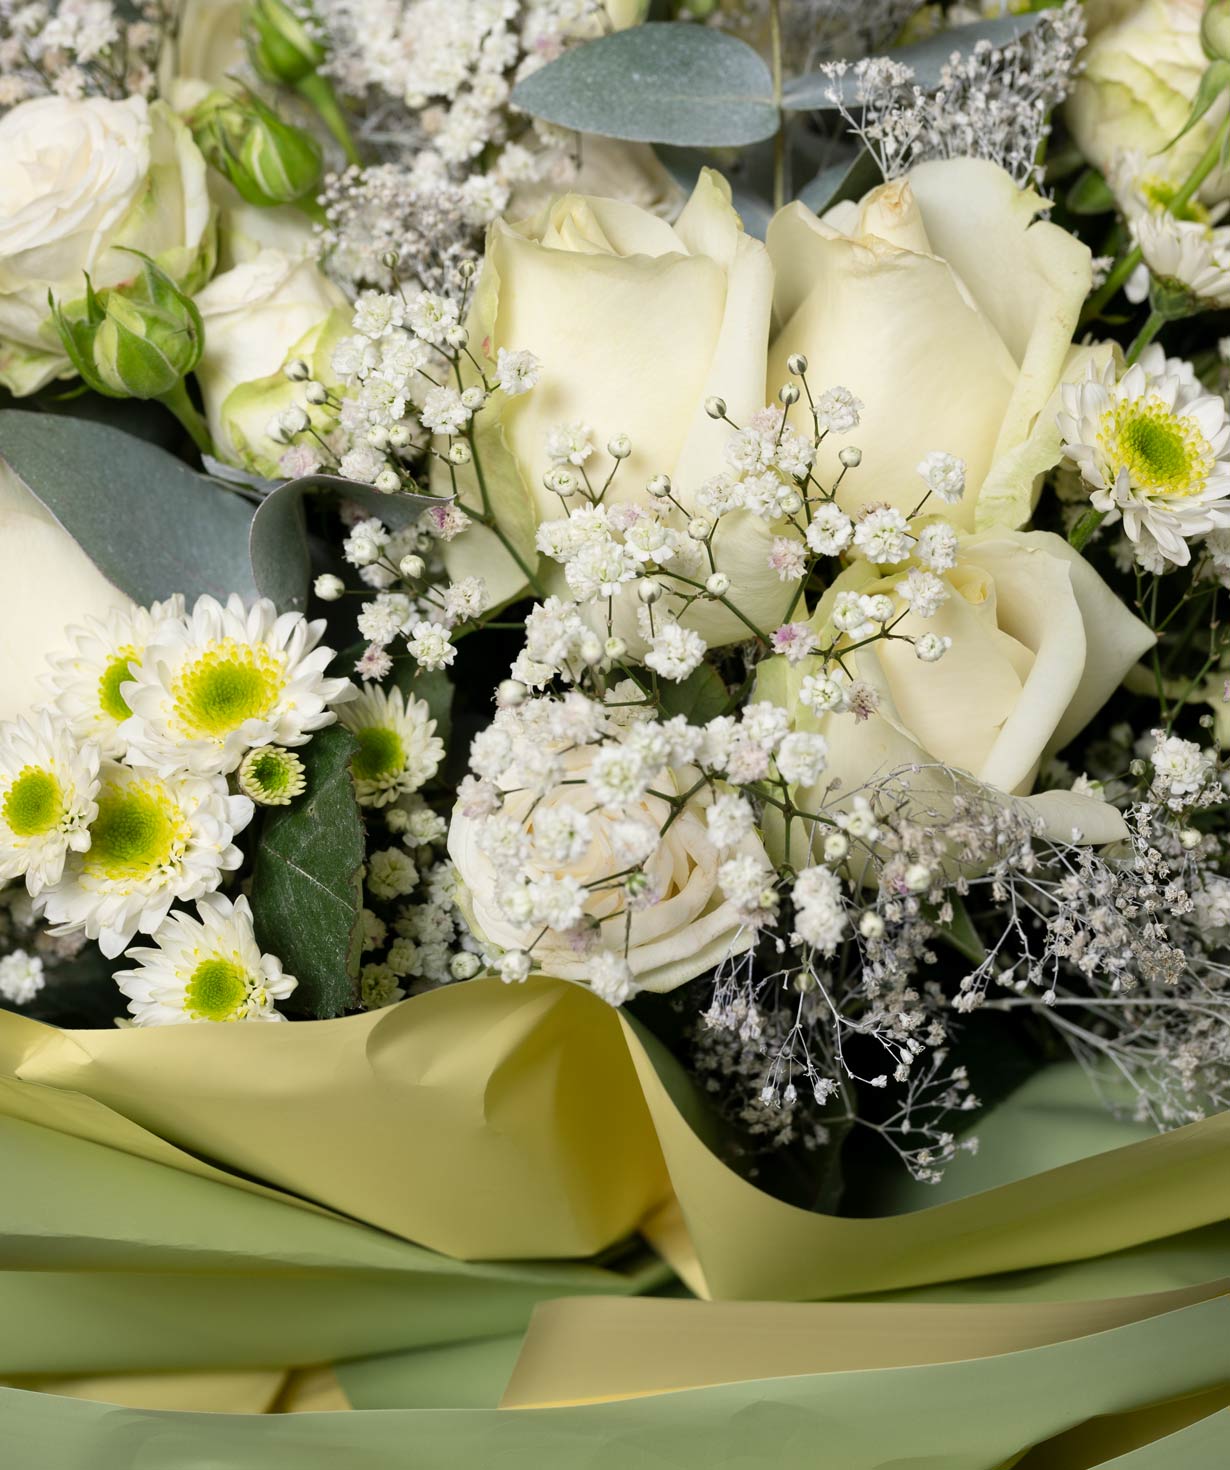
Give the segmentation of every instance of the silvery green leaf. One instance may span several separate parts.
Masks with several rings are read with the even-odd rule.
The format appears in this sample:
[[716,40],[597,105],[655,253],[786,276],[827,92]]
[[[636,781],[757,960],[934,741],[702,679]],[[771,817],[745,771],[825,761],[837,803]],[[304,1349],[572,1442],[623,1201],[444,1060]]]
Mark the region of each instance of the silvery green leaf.
[[[956,27],[922,41],[884,53],[888,58],[911,68],[915,84],[925,91],[934,90],[940,83],[942,70],[954,53],[968,56],[980,41],[988,41],[995,47],[1003,46],[1023,35],[1041,21],[1046,11],[1009,16]],[[833,110],[839,103],[829,94],[835,91],[846,107],[858,107],[858,79],[852,65],[841,78],[830,78],[819,72],[794,78],[784,88],[783,107],[793,111]]]
[[695,146],[742,146],[773,136],[779,122],[768,65],[755,50],[734,36],[707,27],[684,23],[657,22],[634,27],[575,47],[518,83],[511,94],[514,105],[534,116],[570,129],[629,140]]
[[864,147],[851,159],[847,158],[821,171],[798,193],[798,199],[818,215],[840,202],[858,199],[882,182],[880,170],[872,155]]

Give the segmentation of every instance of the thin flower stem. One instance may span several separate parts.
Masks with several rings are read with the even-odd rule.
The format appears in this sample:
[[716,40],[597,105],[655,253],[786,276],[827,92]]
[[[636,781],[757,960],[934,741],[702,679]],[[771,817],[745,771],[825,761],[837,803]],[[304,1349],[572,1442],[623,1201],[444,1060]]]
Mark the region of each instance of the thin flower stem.
[[1133,341],[1126,355],[1125,361],[1127,366],[1134,364],[1167,320],[1166,314],[1154,309]]
[[787,143],[787,115],[782,105],[783,93],[783,69],[781,13],[781,0],[770,0],[770,39],[774,104],[778,113],[778,128],[774,138],[773,189],[774,210],[782,209],[786,201]]

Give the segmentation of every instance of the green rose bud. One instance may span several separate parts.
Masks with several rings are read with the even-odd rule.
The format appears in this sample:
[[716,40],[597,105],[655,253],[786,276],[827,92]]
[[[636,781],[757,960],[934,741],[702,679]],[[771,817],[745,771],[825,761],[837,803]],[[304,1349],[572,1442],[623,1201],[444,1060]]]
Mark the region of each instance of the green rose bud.
[[1200,31],[1201,43],[1206,57],[1211,61],[1230,61],[1230,0],[1210,0],[1202,18]]
[[282,0],[253,0],[244,15],[243,28],[249,59],[259,75],[269,82],[296,86],[317,69],[325,57],[325,50],[313,37],[302,19]]
[[188,119],[197,145],[213,167],[225,176],[247,202],[264,208],[310,200],[319,185],[322,169],[321,153],[317,141],[301,129],[283,120],[273,109],[251,93],[241,100],[214,92]]

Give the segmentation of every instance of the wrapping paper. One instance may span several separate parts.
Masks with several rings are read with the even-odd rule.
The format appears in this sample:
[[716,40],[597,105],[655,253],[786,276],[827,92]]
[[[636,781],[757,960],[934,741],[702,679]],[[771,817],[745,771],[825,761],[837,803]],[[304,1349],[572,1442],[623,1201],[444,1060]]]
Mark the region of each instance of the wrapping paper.
[[[811,1214],[772,1199],[722,1165],[690,1124],[695,1101],[654,1041],[580,987],[536,979],[521,987],[472,981],[369,1015],[305,1025],[69,1033],[0,1014],[0,1381],[0,1463],[21,1467],[382,1466],[620,1467],[831,1466],[833,1470],[1057,1470],[1123,1462],[1126,1470],[1230,1464],[1230,1119],[1220,1116],[1161,1137],[1109,1116],[1075,1067],[1050,1068],[993,1112],[978,1131],[994,1143],[932,1194],[903,1186],[883,1218],[859,1220]],[[638,1229],[702,1301],[643,1296],[682,1287],[636,1237]]]

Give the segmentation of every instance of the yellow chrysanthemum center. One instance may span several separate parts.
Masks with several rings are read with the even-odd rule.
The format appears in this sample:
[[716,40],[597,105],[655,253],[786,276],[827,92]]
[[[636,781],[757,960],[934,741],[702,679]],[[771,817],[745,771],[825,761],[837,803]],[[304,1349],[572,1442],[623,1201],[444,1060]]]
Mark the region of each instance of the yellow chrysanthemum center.
[[1211,221],[1208,209],[1197,199],[1190,199],[1176,209],[1174,203],[1179,191],[1179,184],[1154,174],[1140,179],[1137,186],[1142,198],[1156,213],[1170,213],[1176,218],[1208,225]]
[[250,994],[251,980],[247,969],[235,959],[212,955],[200,962],[193,971],[185,990],[184,1008],[187,1013],[199,1019],[214,1021],[236,1020]]
[[273,708],[284,685],[284,659],[261,645],[247,645],[230,638],[218,641],[182,667],[172,689],[175,713],[183,732],[191,737],[224,738],[248,720],[266,717]]
[[121,693],[121,685],[132,680],[130,662],[139,658],[139,651],[130,645],[116,649],[115,655],[106,666],[99,681],[99,705],[104,714],[118,724],[130,717],[132,712]]
[[44,767],[26,766],[16,776],[5,795],[2,807],[4,820],[15,837],[29,837],[40,836],[55,829],[64,815],[65,803],[63,790],[58,779],[52,771]]
[[1214,463],[1212,449],[1193,420],[1176,414],[1159,398],[1120,401],[1104,413],[1097,437],[1114,477],[1126,468],[1133,488],[1157,495],[1180,497],[1195,495],[1205,488]]
[[86,870],[91,876],[115,881],[140,880],[178,860],[191,832],[182,810],[162,781],[151,779],[105,787],[98,800],[98,815],[90,830],[91,844],[84,861]]
[[406,756],[405,748],[397,731],[385,725],[374,725],[354,732],[358,748],[352,759],[352,769],[357,779],[368,781],[379,781],[398,774],[405,768]]

